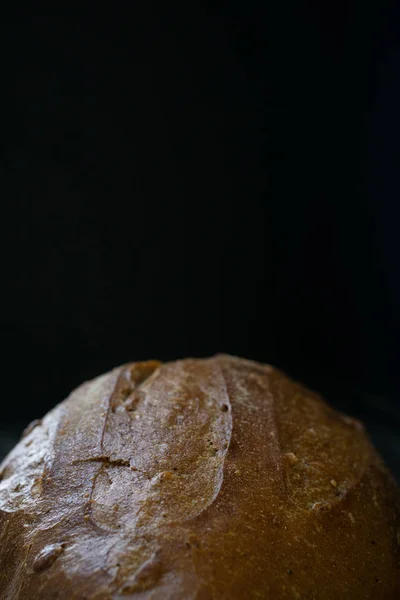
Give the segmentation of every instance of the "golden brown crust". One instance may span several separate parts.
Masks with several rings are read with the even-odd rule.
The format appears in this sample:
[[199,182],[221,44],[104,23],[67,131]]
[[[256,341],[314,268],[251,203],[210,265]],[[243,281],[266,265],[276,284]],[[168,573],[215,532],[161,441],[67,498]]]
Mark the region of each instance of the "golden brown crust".
[[224,355],[202,360],[190,359],[162,365],[154,361],[123,366],[81,387],[30,430],[2,464],[0,475],[0,588],[5,600],[123,599],[303,599],[370,598],[393,599],[400,597],[400,549],[399,492],[358,422],[334,411],[315,395],[271,367]]

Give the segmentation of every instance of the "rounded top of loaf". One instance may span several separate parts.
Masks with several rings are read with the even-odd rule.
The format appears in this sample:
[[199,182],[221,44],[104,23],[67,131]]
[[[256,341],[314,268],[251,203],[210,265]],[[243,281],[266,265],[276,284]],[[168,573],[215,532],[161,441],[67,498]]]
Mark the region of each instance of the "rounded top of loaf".
[[399,495],[397,487],[357,421],[333,410],[319,397],[272,367],[223,354],[207,359],[189,359],[163,364],[153,361],[125,365],[81,386],[42,420],[32,424],[0,468],[0,588],[6,600],[119,599],[274,599],[400,598],[400,545]]

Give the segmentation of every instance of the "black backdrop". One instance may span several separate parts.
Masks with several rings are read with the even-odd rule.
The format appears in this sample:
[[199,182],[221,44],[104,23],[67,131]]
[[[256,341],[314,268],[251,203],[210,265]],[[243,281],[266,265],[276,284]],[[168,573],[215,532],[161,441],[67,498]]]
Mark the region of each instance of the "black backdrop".
[[102,13],[84,6],[77,12],[8,15],[2,21],[2,118],[0,167],[1,221],[1,336],[3,349],[0,418],[3,430],[41,415],[79,383],[125,361],[157,357],[165,360],[188,355],[201,356],[223,351],[273,363],[324,391],[346,389],[331,395],[351,412],[361,412],[363,393],[393,406],[400,388],[398,369],[398,209],[399,71],[398,10],[362,4],[319,8],[317,3],[302,3],[298,9],[260,4],[189,3],[185,9],[139,1],[130,15],[119,7]]

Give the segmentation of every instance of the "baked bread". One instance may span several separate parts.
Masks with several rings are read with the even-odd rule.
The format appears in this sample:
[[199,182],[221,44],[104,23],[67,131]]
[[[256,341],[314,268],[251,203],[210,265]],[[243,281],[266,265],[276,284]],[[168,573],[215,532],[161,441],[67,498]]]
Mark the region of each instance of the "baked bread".
[[222,355],[205,360],[189,359],[162,365],[154,361],[125,365],[81,386],[41,421],[33,423],[0,468],[0,598],[10,600],[112,599],[195,600],[222,599],[400,599],[400,551],[399,491],[358,421],[336,412],[314,394],[270,366]]

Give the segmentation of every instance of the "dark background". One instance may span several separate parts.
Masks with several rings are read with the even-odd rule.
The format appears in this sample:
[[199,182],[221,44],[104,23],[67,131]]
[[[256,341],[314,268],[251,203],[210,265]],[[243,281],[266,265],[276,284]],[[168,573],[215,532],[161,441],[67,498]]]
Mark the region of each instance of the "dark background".
[[399,138],[399,10],[384,3],[370,8],[360,3],[328,7],[305,1],[296,9],[282,3],[192,3],[186,8],[138,1],[132,13],[82,5],[78,12],[17,14],[4,17],[1,27],[2,107],[0,144],[1,248],[2,284],[0,322],[3,351],[0,423],[3,452],[26,422],[43,414],[79,383],[128,360],[208,355],[221,351],[273,363],[324,393],[333,404],[365,419],[375,440],[394,470],[400,463],[395,457],[400,385],[398,366],[399,302],[398,258]]

